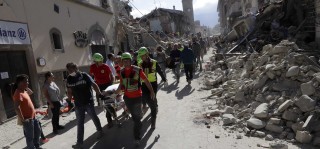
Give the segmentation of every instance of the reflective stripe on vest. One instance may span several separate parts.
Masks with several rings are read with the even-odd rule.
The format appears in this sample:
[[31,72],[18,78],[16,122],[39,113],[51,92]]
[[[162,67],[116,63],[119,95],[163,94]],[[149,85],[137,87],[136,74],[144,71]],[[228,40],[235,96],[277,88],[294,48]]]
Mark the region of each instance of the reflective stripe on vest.
[[138,65],[144,70],[144,72],[146,75],[150,83],[151,82],[156,82],[157,80],[156,73],[157,75],[156,70],[156,65],[157,61],[152,59],[150,59],[151,63],[152,63],[152,67],[151,70],[152,68],[151,74],[149,68],[142,68],[142,64],[143,62]]
[[138,91],[141,85],[139,72],[140,68],[135,66],[133,66],[133,70],[132,75],[131,73],[129,77],[126,77],[124,71],[124,67],[121,71],[122,81],[122,86],[124,87],[125,91],[131,92]]

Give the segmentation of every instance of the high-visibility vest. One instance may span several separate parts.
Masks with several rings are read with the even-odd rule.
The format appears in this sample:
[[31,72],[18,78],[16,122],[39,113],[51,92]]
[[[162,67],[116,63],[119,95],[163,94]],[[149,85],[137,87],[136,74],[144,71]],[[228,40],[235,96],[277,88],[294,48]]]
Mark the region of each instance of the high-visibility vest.
[[139,63],[139,65],[143,70],[147,77],[150,83],[151,82],[156,82],[157,80],[157,75],[156,77],[157,73],[156,68],[157,61],[153,59],[150,59],[150,63],[152,63],[151,71],[150,68],[146,68],[142,67],[142,63],[144,62]]
[[124,91],[131,92],[138,91],[141,86],[140,76],[139,71],[140,73],[140,68],[136,66],[132,66],[133,68],[133,70],[128,78],[127,76],[126,78],[125,73],[125,68],[123,68],[121,69],[122,83],[122,87],[126,90]]

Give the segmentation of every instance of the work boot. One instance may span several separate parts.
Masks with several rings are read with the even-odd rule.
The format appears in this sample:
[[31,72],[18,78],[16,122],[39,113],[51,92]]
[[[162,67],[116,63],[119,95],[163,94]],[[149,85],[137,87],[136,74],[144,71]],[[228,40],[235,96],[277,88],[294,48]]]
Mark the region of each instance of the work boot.
[[83,144],[77,143],[74,145],[72,145],[72,148],[77,149],[83,149]]
[[156,127],[156,118],[152,118],[151,121],[151,129],[155,129]]

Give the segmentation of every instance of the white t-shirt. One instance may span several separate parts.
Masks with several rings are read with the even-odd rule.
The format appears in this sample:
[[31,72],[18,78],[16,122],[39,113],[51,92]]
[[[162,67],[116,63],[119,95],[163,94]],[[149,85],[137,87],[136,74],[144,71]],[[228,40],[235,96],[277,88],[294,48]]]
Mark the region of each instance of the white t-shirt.
[[106,62],[106,63],[109,67],[111,70],[114,77],[117,75],[116,71],[114,67],[114,62],[108,59]]

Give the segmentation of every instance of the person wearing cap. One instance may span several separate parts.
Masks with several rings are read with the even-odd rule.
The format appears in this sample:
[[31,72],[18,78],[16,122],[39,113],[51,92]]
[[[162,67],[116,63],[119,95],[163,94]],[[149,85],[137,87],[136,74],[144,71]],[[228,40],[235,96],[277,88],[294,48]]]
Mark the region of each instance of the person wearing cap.
[[184,43],[184,49],[181,53],[180,58],[183,64],[184,64],[184,67],[187,83],[188,81],[188,85],[192,84],[191,83],[192,78],[193,80],[193,73],[194,57],[194,53],[189,47],[189,43],[190,42],[186,41]]
[[[93,57],[94,65],[93,63],[90,67],[90,73],[93,78],[94,76],[94,79],[100,90],[101,91],[103,91],[108,87],[113,84],[114,78],[114,76],[109,66],[108,65],[103,63],[103,56],[99,53],[95,53],[94,55],[93,53]],[[108,126],[107,127],[109,128],[113,127],[112,116],[111,114],[107,109],[106,116],[108,122]],[[116,113],[114,109],[110,107],[111,108],[109,108],[111,112],[116,115]],[[100,107],[100,100],[96,95],[98,104]]]
[[143,81],[149,90],[150,94],[150,98],[155,101],[155,95],[152,87],[147,77],[140,67],[139,67],[132,65],[132,57],[130,53],[126,52],[122,54],[122,61],[124,66],[121,70],[120,74],[120,84],[118,88],[115,93],[116,95],[120,93],[122,91],[124,91],[124,97],[123,97],[126,105],[130,113],[131,113],[132,119],[134,122],[134,137],[136,146],[140,145],[141,138],[141,134],[142,124],[141,120],[143,116],[142,115],[142,92],[141,85],[142,87],[141,81]]
[[[109,66],[103,63],[103,56],[99,53],[94,53],[92,57],[93,57],[94,65],[93,63],[90,67],[90,75],[92,76],[99,87],[99,89],[103,91],[104,90],[113,83],[114,79],[112,72]],[[98,102],[98,104],[100,104],[99,101]],[[96,99],[98,100],[98,98]]]
[[[141,47],[138,52],[138,54],[141,58],[142,60],[143,61],[139,63],[139,67],[142,68],[143,71],[146,75],[148,79],[151,84],[155,95],[157,94],[158,87],[157,76],[157,72],[161,77],[163,82],[167,82],[167,80],[159,65],[156,60],[150,58],[148,49],[144,47]],[[151,110],[151,128],[154,129],[155,129],[156,119],[158,108],[157,99],[151,99],[150,93],[145,83],[143,81],[142,86],[142,101],[147,103]]]

